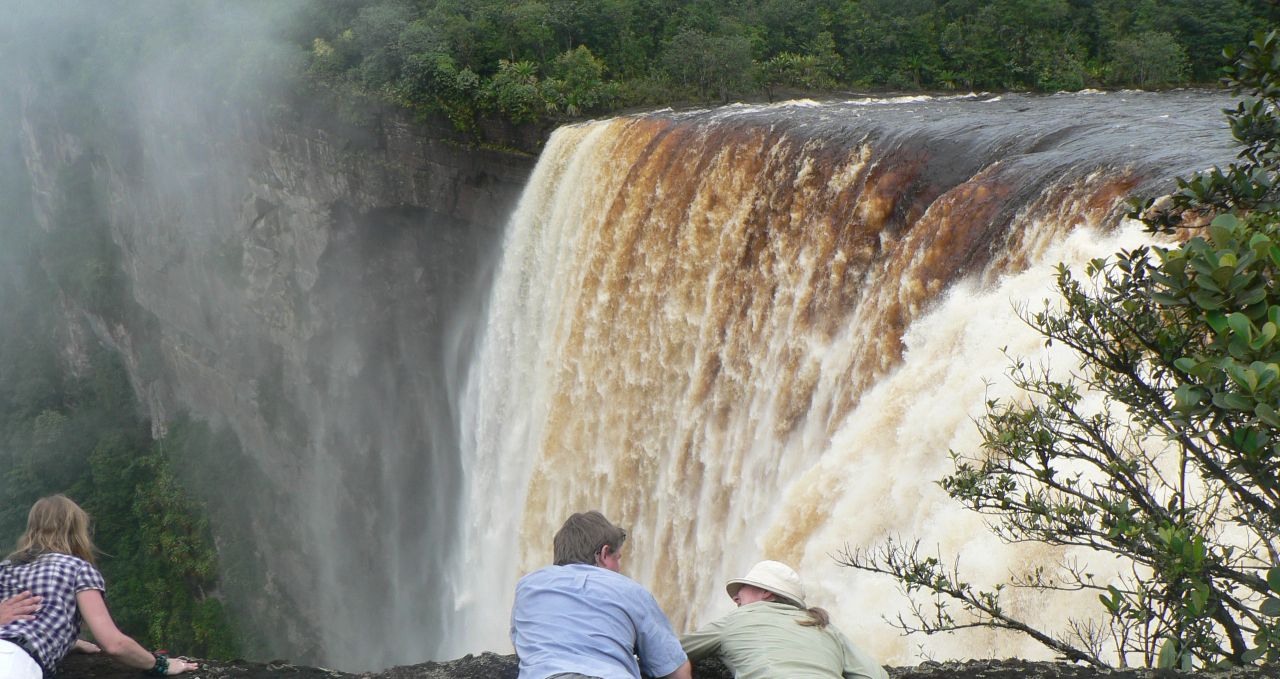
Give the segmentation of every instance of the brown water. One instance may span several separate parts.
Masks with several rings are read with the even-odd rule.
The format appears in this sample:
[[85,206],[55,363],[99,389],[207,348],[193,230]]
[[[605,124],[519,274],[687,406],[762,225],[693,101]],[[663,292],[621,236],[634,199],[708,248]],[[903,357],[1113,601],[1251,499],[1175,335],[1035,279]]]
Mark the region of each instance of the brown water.
[[[550,538],[568,513],[597,508],[631,531],[623,571],[651,588],[680,631],[727,611],[722,582],[764,557],[796,565],[810,584],[812,602],[832,608],[836,623],[887,662],[905,662],[931,656],[1036,655],[1035,645],[988,632],[943,639],[903,639],[882,620],[906,609],[892,582],[837,567],[832,554],[900,534],[955,555],[977,582],[998,579],[1011,568],[1050,562],[1059,554],[999,545],[976,518],[947,499],[933,483],[951,468],[947,450],[973,450],[978,443],[972,422],[986,397],[1004,392],[1002,349],[1069,368],[1070,355],[1052,355],[1017,319],[1014,307],[1050,297],[1053,263],[1083,261],[1147,241],[1135,226],[1119,224],[1126,195],[1169,191],[1168,179],[1231,158],[1221,93],[1185,92],[897,99],[824,104],[805,102],[626,117],[563,128],[552,137],[508,230],[484,322],[484,337],[463,396],[464,535],[453,576],[457,636],[444,644],[453,653],[505,647],[505,619],[515,578],[550,561]],[[1023,600],[1014,595],[1011,607],[1030,616],[1090,608],[1090,602]]]

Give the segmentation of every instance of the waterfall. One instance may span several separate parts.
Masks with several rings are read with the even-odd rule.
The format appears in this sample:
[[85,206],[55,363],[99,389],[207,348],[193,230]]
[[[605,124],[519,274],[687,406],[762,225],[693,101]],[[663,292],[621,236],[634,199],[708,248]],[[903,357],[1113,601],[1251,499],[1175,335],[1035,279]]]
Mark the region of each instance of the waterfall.
[[[900,534],[954,556],[976,583],[1000,581],[1012,567],[1051,562],[1061,555],[1041,548],[1003,546],[934,484],[951,467],[947,450],[974,451],[984,398],[1007,393],[1002,350],[1069,369],[1071,356],[1054,353],[1017,319],[1018,305],[1039,306],[1052,295],[1052,264],[1079,263],[1148,241],[1135,224],[1121,224],[1125,196],[1164,187],[1164,180],[1230,158],[1217,93],[915,98],[823,104],[808,102],[632,116],[565,127],[554,133],[508,226],[480,341],[461,399],[463,525],[453,554],[454,635],[441,643],[448,653],[507,648],[506,621],[516,577],[550,562],[552,535],[569,513],[596,508],[630,531],[622,570],[652,590],[680,632],[728,611],[722,583],[764,557],[788,561],[806,577],[813,603],[831,608],[836,624],[886,662],[910,662],[924,656],[1045,655],[1026,640],[992,633],[906,640],[886,623],[906,606],[891,581],[836,566],[832,554]],[[1051,605],[1015,592],[1009,606],[1035,619],[1049,607],[1058,621],[1095,603],[1061,599]]]

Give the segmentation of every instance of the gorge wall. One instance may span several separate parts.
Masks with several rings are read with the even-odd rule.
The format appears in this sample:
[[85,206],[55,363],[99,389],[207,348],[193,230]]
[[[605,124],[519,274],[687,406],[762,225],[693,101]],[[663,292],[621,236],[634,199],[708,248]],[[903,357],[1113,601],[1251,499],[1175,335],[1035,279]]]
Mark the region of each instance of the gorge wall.
[[[210,459],[184,461],[189,476],[211,504],[230,598],[251,640],[249,654],[329,661],[353,668],[382,667],[397,659],[387,649],[412,641],[421,657],[436,657],[430,639],[446,617],[442,589],[443,551],[458,523],[455,487],[459,483],[458,434],[450,386],[469,359],[468,330],[494,244],[533,162],[528,155],[465,148],[395,114],[378,115],[361,128],[293,113],[274,115],[161,98],[139,108],[139,118],[117,122],[110,135],[82,135],[60,110],[30,91],[23,117],[23,148],[43,226],[53,229],[58,203],[72,199],[63,179],[72,167],[91,173],[96,205],[106,216],[130,297],[129,311],[111,318],[67,302],[71,329],[66,351],[75,364],[90,342],[105,342],[121,355],[158,434],[182,410],[233,433],[238,444]],[[369,636],[392,637],[371,647]]]

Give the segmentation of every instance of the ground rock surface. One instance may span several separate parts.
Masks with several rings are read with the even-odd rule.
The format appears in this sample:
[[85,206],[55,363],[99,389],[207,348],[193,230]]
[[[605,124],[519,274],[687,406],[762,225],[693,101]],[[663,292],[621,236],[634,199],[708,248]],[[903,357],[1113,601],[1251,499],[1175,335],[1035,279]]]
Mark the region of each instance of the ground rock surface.
[[[1009,659],[1005,660],[974,660],[962,662],[927,662],[915,667],[888,668],[891,679],[1162,679],[1201,677],[1208,679],[1280,679],[1280,666],[1235,669],[1226,671],[1185,673],[1163,670],[1120,669],[1102,670],[1076,665]],[[296,666],[283,661],[258,662],[240,661],[205,661],[201,670],[188,676],[206,679],[517,679],[517,669],[515,656],[485,653],[466,656],[457,660],[396,667],[381,672],[354,674],[319,668]],[[136,679],[140,674],[135,670],[125,668],[102,656],[73,655],[64,664],[58,675],[63,678],[86,679]],[[733,679],[731,675],[719,661],[707,660],[695,664],[693,675],[699,679]]]

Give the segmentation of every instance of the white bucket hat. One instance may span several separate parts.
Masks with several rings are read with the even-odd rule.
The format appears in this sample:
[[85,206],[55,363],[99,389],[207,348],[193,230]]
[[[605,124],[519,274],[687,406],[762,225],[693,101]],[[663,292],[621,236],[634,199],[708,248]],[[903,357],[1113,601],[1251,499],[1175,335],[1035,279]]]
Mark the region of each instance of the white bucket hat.
[[797,604],[802,608],[806,607],[804,586],[798,574],[786,564],[776,561],[766,560],[755,564],[744,577],[730,580],[726,583],[726,590],[730,597],[734,597],[742,585],[751,585],[772,592]]

